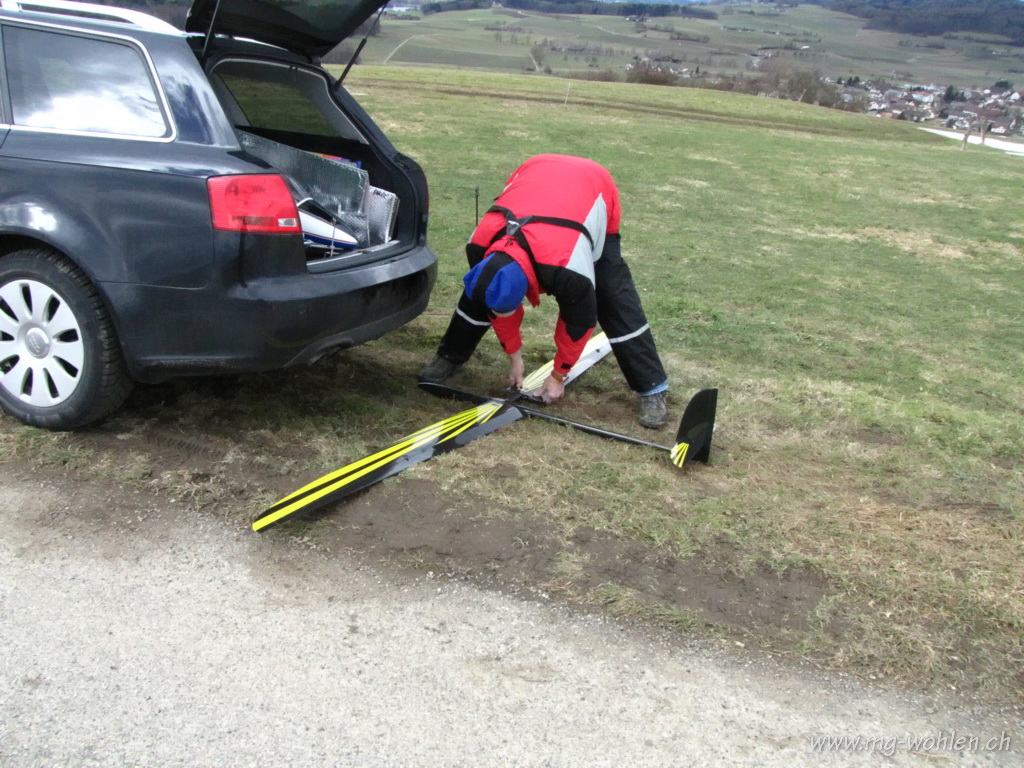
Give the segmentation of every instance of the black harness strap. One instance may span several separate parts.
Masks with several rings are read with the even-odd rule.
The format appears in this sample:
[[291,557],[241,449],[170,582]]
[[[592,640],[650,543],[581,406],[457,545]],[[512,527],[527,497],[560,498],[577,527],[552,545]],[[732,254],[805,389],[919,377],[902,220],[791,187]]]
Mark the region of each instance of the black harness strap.
[[505,254],[497,254],[493,258],[489,259],[482,269],[474,287],[473,294],[470,298],[483,306],[486,306],[486,289],[497,272],[510,263],[514,263],[512,259]]
[[578,231],[584,235],[594,248],[594,240],[586,227],[582,223],[566,218],[531,215],[521,218],[516,216],[510,209],[495,204],[486,212],[499,212],[506,218],[506,231],[498,234],[491,240],[492,244],[503,236],[512,236],[534,263],[536,261],[525,235],[522,231],[523,227],[531,223],[544,223],[564,227]]

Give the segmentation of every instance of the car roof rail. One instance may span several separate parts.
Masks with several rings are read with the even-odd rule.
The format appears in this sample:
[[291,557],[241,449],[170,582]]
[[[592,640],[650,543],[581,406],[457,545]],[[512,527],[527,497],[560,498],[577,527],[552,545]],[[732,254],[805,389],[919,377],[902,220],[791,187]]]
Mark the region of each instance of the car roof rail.
[[111,21],[130,24],[146,30],[182,34],[182,31],[170,23],[149,14],[120,7],[81,2],[70,0],[0,0],[0,8],[7,11],[50,13],[97,21]]

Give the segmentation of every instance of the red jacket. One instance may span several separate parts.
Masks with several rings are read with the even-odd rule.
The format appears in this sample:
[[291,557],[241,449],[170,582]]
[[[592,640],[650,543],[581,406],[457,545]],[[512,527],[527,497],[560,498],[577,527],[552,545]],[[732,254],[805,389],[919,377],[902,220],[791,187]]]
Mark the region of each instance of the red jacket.
[[[578,359],[597,322],[594,274],[594,262],[601,256],[606,236],[619,234],[620,208],[618,192],[610,173],[597,163],[583,158],[561,155],[539,155],[528,160],[512,173],[495,205],[506,212],[491,209],[480,221],[467,246],[467,253],[472,265],[496,250],[508,253],[522,268],[529,281],[527,299],[536,307],[541,293],[552,294],[560,307],[555,334],[556,351],[555,370],[567,372]],[[520,328],[524,311],[521,306],[511,317],[492,319],[492,325],[506,353],[514,353],[522,347]],[[524,221],[517,236],[510,235],[506,211],[521,222],[532,216],[567,220],[563,223],[544,221]],[[586,233],[569,225],[584,226]]]

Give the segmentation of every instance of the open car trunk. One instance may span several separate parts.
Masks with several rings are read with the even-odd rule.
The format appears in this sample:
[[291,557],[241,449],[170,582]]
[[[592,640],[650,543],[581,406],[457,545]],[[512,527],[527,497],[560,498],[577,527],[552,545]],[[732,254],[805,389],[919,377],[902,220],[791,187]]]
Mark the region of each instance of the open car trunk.
[[313,60],[322,56],[354,33],[358,27],[385,4],[386,0],[257,0],[195,0],[190,8],[185,26],[186,31],[206,35],[223,35],[237,39],[254,40],[287,50]]
[[308,259],[330,258],[348,251],[362,251],[392,243],[399,198],[392,192],[372,185],[369,181],[369,173],[361,167],[361,161],[303,150],[238,128],[237,135],[241,146],[251,154],[267,163],[286,177],[298,207]]
[[345,90],[337,86],[321,68],[268,57],[264,48],[259,59],[247,55],[245,42],[233,44],[229,55],[222,50],[206,64],[210,80],[234,128],[241,148],[258,164],[285,176],[300,211],[307,261],[311,269],[333,268],[383,258],[416,243],[423,235],[425,224],[415,212],[426,209],[426,191],[422,173],[413,163],[403,162],[386,137]]

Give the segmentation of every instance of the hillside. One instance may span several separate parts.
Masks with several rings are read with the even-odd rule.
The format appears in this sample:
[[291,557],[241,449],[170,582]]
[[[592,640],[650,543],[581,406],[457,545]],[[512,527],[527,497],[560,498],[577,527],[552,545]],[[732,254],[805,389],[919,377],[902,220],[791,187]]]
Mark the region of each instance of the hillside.
[[[1016,0],[806,0],[832,10],[868,19],[871,28],[908,34],[937,35],[968,32],[1002,36],[1014,45],[1024,45],[1024,6]],[[592,0],[505,0],[501,6],[524,11],[586,15],[617,15],[627,17],[686,17],[716,19],[718,8],[728,6],[729,2],[702,3],[611,3]],[[422,12],[429,13],[492,7],[492,0],[440,0],[422,4]],[[793,7],[789,2],[779,7]]]
[[[636,60],[664,61],[675,69],[724,76],[756,75],[766,66],[818,72],[834,80],[852,78],[987,88],[997,81],[1024,81],[1024,3],[1014,0],[822,0],[796,5],[725,1],[702,6],[644,6],[647,18],[579,13],[580,3],[545,0],[516,0],[501,5],[467,0],[464,10],[425,14],[414,13],[384,14],[380,33],[363,53],[360,62],[465,68],[512,72],[543,70],[559,76],[593,76],[608,70],[619,75]],[[182,27],[190,3],[178,0],[126,0],[110,3],[143,10]],[[591,4],[593,8],[629,10],[629,4]],[[457,4],[434,3],[423,7],[457,8]],[[351,43],[339,47],[351,51]]]
[[[867,19],[867,28],[912,35],[941,36],[968,33],[997,36],[1004,43],[1024,47],[1024,4],[1018,0],[806,0],[807,4],[815,4],[836,12]],[[723,13],[727,15],[738,5],[727,0],[708,4],[692,3],[611,3],[592,0],[504,0],[502,7],[525,12],[573,15],[594,15],[717,20]],[[145,11],[179,24],[183,21],[190,3],[182,0],[98,0],[102,4],[111,4]],[[424,14],[492,8],[493,0],[441,0],[419,4]],[[796,6],[788,3],[776,6],[760,3],[750,13],[783,12]]]
[[1016,0],[810,0],[830,9],[867,19],[869,28],[886,30],[906,34],[941,36],[952,33],[972,32],[999,36],[1014,45],[1024,45],[1024,4]]
[[640,23],[622,17],[556,15],[496,8],[434,14],[415,19],[384,16],[380,36],[373,38],[362,54],[362,63],[416,66],[434,66],[509,72],[545,71],[561,77],[621,78],[636,61],[653,61],[685,76],[700,75],[751,77],[782,68],[821,74],[835,80],[855,77],[862,81],[936,83],[944,86],[990,88],[996,81],[1020,81],[1024,66],[1024,49],[976,40],[974,36],[916,36],[869,28],[867,20],[808,4],[787,8],[760,4],[738,3],[716,6],[718,19],[657,18]]

